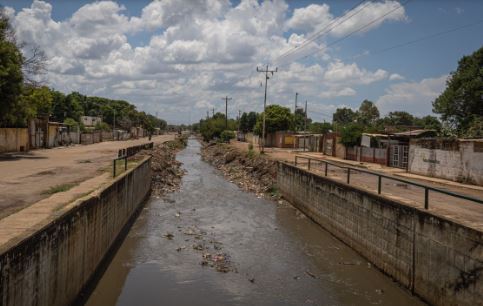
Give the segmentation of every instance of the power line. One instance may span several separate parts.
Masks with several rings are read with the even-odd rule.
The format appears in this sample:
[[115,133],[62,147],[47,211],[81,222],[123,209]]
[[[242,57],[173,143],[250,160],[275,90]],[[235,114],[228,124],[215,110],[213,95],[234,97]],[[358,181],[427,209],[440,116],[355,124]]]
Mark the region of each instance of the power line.
[[457,27],[443,31],[432,34],[425,36],[409,41],[402,43],[386,48],[378,50],[372,53],[373,54],[377,54],[392,50],[398,48],[402,47],[416,43],[433,38],[446,34],[460,30],[466,28],[477,25],[478,24],[483,23],[483,19],[472,23],[467,24]]
[[[359,32],[367,28],[376,22],[399,9],[403,8],[405,4],[412,0],[406,0],[404,3],[397,7],[392,9],[379,17],[373,20],[361,27],[349,33],[341,38],[334,41],[322,48],[314,51],[307,55],[302,57],[301,59],[304,59],[314,54],[324,50],[331,46],[332,46],[348,38],[354,34]],[[284,64],[281,64],[282,67],[288,63]]]
[[[367,4],[371,3],[370,1],[365,4],[361,6],[366,0],[362,0],[362,1],[358,3],[349,10],[348,13],[352,12],[355,9],[360,6],[359,10],[355,11],[352,15],[348,16],[344,19],[345,15],[339,18],[335,19],[322,29],[314,34],[310,37],[305,40],[300,46],[296,46],[290,50],[283,53],[274,60],[275,61],[279,60],[292,54],[300,50],[309,43],[314,41],[327,34],[335,28],[356,15],[362,11],[367,5]],[[334,26],[330,28],[334,23],[339,23]]]

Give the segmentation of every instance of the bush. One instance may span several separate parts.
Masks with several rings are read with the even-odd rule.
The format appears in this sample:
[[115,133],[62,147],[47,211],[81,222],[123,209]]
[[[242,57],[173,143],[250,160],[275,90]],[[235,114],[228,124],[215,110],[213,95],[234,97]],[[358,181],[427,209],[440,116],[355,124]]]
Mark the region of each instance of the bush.
[[342,128],[341,133],[341,138],[340,143],[341,143],[348,147],[359,145],[363,130],[363,129],[360,125],[351,123],[347,125]]
[[230,140],[235,138],[235,133],[233,131],[225,130],[221,133],[220,137],[222,142],[229,142]]

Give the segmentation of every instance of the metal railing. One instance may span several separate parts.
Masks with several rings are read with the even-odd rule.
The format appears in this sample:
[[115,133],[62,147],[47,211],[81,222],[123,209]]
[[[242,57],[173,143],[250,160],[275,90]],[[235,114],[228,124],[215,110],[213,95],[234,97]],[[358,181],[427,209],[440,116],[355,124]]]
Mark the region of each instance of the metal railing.
[[295,164],[297,167],[299,159],[307,159],[307,169],[310,170],[311,168],[311,162],[314,161],[320,162],[325,164],[324,174],[327,178],[328,174],[328,165],[334,166],[342,169],[346,169],[347,173],[346,179],[346,183],[350,185],[351,172],[359,172],[368,174],[373,175],[378,177],[377,193],[381,195],[382,189],[382,178],[396,181],[422,188],[424,189],[424,208],[427,209],[429,208],[429,191],[433,191],[454,197],[470,201],[480,204],[483,204],[483,200],[478,198],[473,197],[462,194],[437,188],[414,182],[370,171],[346,166],[342,166],[325,160],[302,156],[295,156]]
[[150,143],[142,144],[143,145],[132,146],[127,148],[121,149],[118,152],[118,157],[114,159],[113,160],[113,177],[117,176],[116,175],[117,165],[117,161],[120,160],[124,160],[124,171],[128,170],[127,169],[127,166],[128,158],[132,156],[133,156],[140,151],[149,149],[153,149],[155,143],[151,142]]
[[121,149],[118,152],[118,158],[123,157],[125,156],[130,157],[142,150],[153,149],[154,145],[153,141],[149,143],[143,144],[142,145],[132,146],[127,148]]

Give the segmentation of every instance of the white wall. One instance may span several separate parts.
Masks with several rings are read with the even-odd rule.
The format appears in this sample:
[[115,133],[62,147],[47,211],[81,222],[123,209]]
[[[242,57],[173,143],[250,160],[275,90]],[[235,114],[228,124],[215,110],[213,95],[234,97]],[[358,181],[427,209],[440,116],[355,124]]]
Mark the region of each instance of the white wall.
[[434,149],[425,148],[418,143],[411,143],[409,154],[409,171],[413,173],[434,177],[448,179],[454,181],[479,185],[483,186],[483,152],[477,152],[479,151],[475,146],[475,141],[464,141],[459,141],[459,150],[446,150],[438,148]]

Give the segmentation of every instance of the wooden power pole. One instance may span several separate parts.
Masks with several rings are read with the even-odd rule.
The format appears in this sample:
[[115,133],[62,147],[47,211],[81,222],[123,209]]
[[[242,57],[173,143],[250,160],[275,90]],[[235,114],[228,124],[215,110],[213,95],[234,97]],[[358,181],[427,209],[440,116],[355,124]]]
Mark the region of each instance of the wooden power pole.
[[229,98],[227,95],[226,97],[221,99],[225,100],[225,129],[229,128],[228,127],[228,119],[227,110],[228,100],[230,100],[233,98]]
[[262,139],[261,142],[262,146],[261,147],[261,152],[264,152],[265,141],[266,131],[266,110],[267,90],[267,86],[269,78],[268,74],[271,73],[272,77],[274,73],[278,71],[278,68],[275,68],[275,70],[269,70],[269,66],[267,65],[265,69],[261,69],[257,66],[257,72],[260,72],[265,73],[265,89],[264,102],[263,121]]

